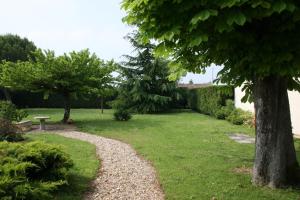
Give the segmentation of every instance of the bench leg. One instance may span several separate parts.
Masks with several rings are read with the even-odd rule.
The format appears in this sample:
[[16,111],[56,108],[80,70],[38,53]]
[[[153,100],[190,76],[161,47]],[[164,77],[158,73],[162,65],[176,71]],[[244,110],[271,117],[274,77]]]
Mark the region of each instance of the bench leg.
[[45,130],[45,120],[40,120],[40,130]]

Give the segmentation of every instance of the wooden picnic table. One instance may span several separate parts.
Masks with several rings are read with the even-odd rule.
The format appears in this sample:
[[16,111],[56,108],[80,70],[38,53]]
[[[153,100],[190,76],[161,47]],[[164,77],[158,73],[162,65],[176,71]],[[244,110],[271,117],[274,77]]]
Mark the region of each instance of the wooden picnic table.
[[40,121],[40,130],[45,130],[46,129],[45,126],[45,122],[48,118],[49,119],[51,118],[47,116],[36,116],[38,117],[33,117],[36,119]]

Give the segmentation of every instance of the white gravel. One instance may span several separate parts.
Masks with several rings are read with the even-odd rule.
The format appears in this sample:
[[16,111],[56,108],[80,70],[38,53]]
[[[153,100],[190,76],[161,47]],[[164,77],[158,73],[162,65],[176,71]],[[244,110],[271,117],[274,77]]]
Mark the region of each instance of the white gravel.
[[56,133],[57,134],[67,137],[86,141],[95,145],[97,150],[97,154],[101,160],[101,168],[96,179],[93,182],[91,192],[88,193],[85,198],[87,200],[164,200],[164,194],[157,179],[155,171],[151,164],[137,155],[137,153],[127,144],[114,140],[98,136],[76,131],[61,131]]

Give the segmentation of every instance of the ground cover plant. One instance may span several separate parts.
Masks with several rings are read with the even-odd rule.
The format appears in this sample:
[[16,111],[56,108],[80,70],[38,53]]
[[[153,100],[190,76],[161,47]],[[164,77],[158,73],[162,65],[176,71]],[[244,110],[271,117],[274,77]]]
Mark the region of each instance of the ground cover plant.
[[[158,175],[167,199],[211,199],[238,200],[242,199],[249,200],[255,199],[292,200],[299,198],[299,191],[291,188],[283,190],[279,189],[275,190],[263,187],[256,187],[251,184],[251,176],[250,172],[253,165],[254,153],[254,144],[239,144],[229,139],[228,134],[233,133],[243,133],[254,136],[254,130],[248,127],[232,125],[230,122],[223,120],[218,120],[209,116],[190,111],[175,112],[167,114],[160,114],[152,115],[148,114],[140,115],[136,115],[129,121],[125,123],[113,120],[113,110],[106,110],[102,115],[100,110],[92,109],[74,109],[73,114],[74,121],[80,130],[99,135],[120,140],[131,144],[138,153],[153,163]],[[29,109],[30,119],[37,114],[43,114],[51,116],[52,122],[59,122],[61,109]],[[295,144],[299,159],[299,153],[300,143],[297,139]]]
[[[54,193],[54,199],[59,200],[82,200],[84,193],[88,190],[90,183],[94,178],[99,168],[99,161],[97,158],[96,153],[95,146],[85,142],[67,138],[50,133],[48,134],[42,133],[44,134],[32,134],[26,135],[27,141],[42,141],[48,144],[53,144],[60,145],[63,150],[70,155],[73,162],[73,167],[69,168],[68,179],[68,184],[62,187]],[[59,113],[57,113],[58,119],[60,119]]]

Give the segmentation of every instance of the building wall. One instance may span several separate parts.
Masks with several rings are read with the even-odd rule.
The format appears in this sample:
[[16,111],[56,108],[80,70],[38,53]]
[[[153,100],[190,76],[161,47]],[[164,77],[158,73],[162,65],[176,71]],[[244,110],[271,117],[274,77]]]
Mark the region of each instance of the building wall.
[[[288,93],[289,97],[291,114],[291,118],[293,130],[293,133],[299,135],[300,137],[300,93],[295,91],[289,91]],[[241,99],[244,95],[244,92],[242,92],[241,88],[235,88],[235,106],[244,110],[250,111],[254,113],[254,105],[251,103],[243,103],[242,104]]]

